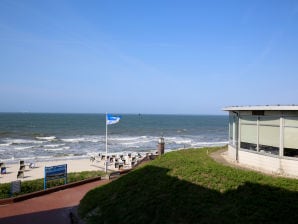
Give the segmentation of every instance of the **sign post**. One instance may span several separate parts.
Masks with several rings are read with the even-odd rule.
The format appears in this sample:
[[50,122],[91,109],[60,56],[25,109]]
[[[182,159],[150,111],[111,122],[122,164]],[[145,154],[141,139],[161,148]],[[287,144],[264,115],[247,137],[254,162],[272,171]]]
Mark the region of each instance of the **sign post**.
[[18,193],[21,192],[21,181],[19,180],[15,181],[12,181],[11,184],[11,195],[12,197],[14,193]]
[[45,167],[44,187],[45,190],[47,187],[47,181],[58,179],[64,178],[65,182],[66,185],[67,181],[67,164],[65,164],[61,165],[53,166],[49,167]]

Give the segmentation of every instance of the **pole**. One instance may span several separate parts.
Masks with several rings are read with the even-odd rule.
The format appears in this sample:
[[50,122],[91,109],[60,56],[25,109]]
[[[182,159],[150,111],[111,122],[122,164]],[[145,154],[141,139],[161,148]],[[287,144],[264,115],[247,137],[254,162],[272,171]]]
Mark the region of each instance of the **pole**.
[[107,173],[107,154],[108,150],[107,137],[108,130],[107,123],[107,112],[106,114],[106,123],[105,121],[106,125],[106,150],[105,161],[106,159],[105,164],[105,173]]

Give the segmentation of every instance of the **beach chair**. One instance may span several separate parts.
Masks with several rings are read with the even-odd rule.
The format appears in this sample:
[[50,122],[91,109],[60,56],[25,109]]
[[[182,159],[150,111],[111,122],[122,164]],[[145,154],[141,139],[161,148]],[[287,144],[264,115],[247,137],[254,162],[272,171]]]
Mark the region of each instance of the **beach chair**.
[[25,171],[25,165],[20,165],[20,166],[19,170],[24,171]]
[[93,156],[92,157],[91,155],[90,160],[92,163],[95,161],[95,157]]
[[19,170],[17,175],[17,179],[20,178],[24,178],[24,171],[23,170]]
[[119,163],[118,169],[120,170],[124,168],[124,164],[122,162],[120,165]]
[[1,174],[6,174],[6,167],[2,166],[1,169]]
[[22,165],[26,165],[25,164],[24,160],[20,160],[20,166]]
[[5,166],[3,162],[0,162],[0,168],[2,167],[6,167]]
[[31,168],[36,168],[36,164],[34,163],[30,163],[29,166],[29,168],[33,169]]

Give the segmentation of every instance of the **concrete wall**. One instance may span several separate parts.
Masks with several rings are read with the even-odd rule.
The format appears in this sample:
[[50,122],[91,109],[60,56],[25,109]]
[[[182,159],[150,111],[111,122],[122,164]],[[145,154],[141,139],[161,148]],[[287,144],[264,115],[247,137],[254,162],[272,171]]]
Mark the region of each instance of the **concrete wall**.
[[281,159],[281,169],[282,169],[281,171],[286,175],[298,177],[298,160],[288,159]]
[[[296,159],[283,157],[283,158],[272,156],[265,155],[248,151],[244,150],[239,150],[238,153],[238,161],[239,165],[244,165],[250,168],[260,171],[272,174],[281,174],[286,176],[298,178],[298,160]],[[236,161],[236,150],[233,146],[229,145],[228,148],[228,155],[232,160]]]
[[278,158],[264,155],[259,154],[246,151],[239,150],[238,156],[239,154],[239,160],[238,160],[240,164],[247,165],[259,170],[262,170],[266,172],[275,173],[279,173],[280,171],[280,162]]

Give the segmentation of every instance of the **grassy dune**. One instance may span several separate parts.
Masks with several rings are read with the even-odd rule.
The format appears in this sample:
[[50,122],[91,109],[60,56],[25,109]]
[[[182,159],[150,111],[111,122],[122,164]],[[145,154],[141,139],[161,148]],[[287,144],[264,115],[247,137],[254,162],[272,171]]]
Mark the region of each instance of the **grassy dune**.
[[237,169],[219,164],[211,159],[207,154],[207,149],[210,153],[220,148],[205,148],[203,149],[192,149],[168,153],[161,157],[144,165],[132,172],[107,185],[95,189],[89,192],[82,200],[79,207],[79,215],[89,223],[297,223],[298,217],[298,180],[267,176],[256,172]]

